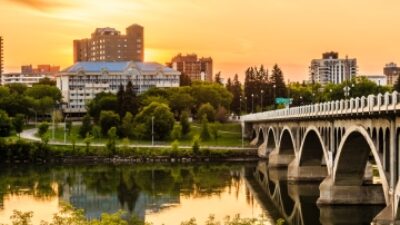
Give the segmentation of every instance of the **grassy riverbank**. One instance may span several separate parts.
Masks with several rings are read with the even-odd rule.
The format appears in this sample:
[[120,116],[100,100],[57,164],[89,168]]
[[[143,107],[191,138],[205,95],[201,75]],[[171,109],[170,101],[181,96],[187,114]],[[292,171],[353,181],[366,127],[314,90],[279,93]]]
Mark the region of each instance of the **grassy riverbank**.
[[75,161],[87,160],[100,161],[98,160],[113,161],[143,162],[150,161],[185,161],[219,160],[230,159],[243,160],[251,158],[253,159],[257,158],[257,154],[256,150],[220,149],[210,149],[206,147],[200,147],[200,149],[183,148],[169,147],[170,146],[156,148],[148,147],[132,147],[121,145],[111,150],[104,146],[62,145],[48,145],[38,142],[32,142],[21,140],[6,139],[1,139],[0,144],[0,162],[13,163],[18,163],[22,162],[31,163],[53,161],[59,161],[68,160]]
[[[202,140],[201,143],[202,146],[213,146],[236,147],[242,147],[241,125],[237,123],[225,123],[216,125],[218,128],[218,138],[213,138],[209,140]],[[79,137],[79,125],[73,125],[71,131],[69,135],[64,136],[64,126],[58,126],[54,133],[54,141],[60,142],[64,142],[64,138],[66,138],[66,142],[70,142],[72,137],[75,137],[77,143],[83,143],[84,138]],[[191,146],[193,137],[200,134],[201,130],[201,124],[196,123],[192,123],[190,133],[185,137],[183,137],[178,140],[181,146]],[[147,139],[146,140],[132,139],[120,139],[116,141],[118,144],[139,145],[146,145],[151,144],[151,140]],[[94,137],[92,142],[98,144],[103,144],[107,142],[107,138],[99,137]],[[156,144],[163,145],[170,145],[174,140],[159,141],[155,140]],[[246,140],[244,140],[244,146],[248,147],[249,142]],[[52,130],[49,130],[50,133],[52,137]],[[210,123],[210,127],[215,124]]]

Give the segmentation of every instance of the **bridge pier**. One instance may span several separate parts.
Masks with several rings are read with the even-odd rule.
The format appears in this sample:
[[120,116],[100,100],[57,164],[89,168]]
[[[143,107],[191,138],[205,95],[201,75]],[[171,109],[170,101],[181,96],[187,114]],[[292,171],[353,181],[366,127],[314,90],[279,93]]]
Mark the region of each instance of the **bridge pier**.
[[289,164],[288,169],[288,180],[293,181],[303,182],[304,181],[319,182],[326,178],[328,174],[326,166],[308,165],[310,166],[299,166],[297,160],[294,160]]
[[385,198],[383,191],[382,185],[335,185],[331,176],[326,177],[320,185],[320,197],[317,202],[317,204],[322,205],[364,205],[368,204],[373,205],[383,205],[386,203]]
[[276,148],[275,150],[271,152],[269,156],[268,165],[270,168],[288,167],[290,163],[294,160],[295,156],[290,154],[279,154],[278,150]]

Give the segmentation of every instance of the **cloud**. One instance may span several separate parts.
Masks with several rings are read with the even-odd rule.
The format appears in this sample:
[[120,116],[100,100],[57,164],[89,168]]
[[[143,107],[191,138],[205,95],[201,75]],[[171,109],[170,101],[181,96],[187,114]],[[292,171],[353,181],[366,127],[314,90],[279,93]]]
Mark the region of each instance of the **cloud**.
[[30,8],[41,11],[49,11],[55,9],[69,7],[71,6],[71,4],[63,3],[59,1],[53,0],[7,0],[16,4],[18,4],[23,5]]

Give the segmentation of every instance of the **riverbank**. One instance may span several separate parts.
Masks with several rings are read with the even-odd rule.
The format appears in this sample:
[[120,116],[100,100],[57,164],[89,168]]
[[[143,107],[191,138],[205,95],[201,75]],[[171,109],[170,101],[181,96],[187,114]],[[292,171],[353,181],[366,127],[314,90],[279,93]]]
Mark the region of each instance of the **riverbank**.
[[199,147],[199,149],[185,148],[176,148],[169,146],[133,146],[118,145],[112,150],[103,145],[99,146],[69,145],[45,144],[41,142],[35,142],[23,140],[10,141],[0,140],[0,162],[5,163],[46,163],[50,162],[63,163],[82,162],[105,163],[117,163],[170,162],[179,162],[183,163],[190,162],[232,161],[255,161],[259,160],[256,149],[218,148]]

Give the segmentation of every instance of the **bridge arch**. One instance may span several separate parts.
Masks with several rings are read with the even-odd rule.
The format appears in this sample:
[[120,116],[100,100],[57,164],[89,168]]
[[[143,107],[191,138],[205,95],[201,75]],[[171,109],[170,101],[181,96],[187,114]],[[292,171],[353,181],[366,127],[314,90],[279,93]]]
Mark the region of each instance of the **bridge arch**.
[[333,183],[337,186],[362,186],[365,170],[371,152],[377,165],[382,185],[384,197],[387,205],[389,202],[388,190],[389,188],[387,178],[377,149],[365,128],[358,126],[348,128],[339,147],[333,170]]
[[257,142],[256,146],[260,146],[263,142],[264,144],[265,137],[264,133],[264,129],[261,127],[260,127],[257,134]]
[[295,140],[293,135],[292,132],[289,127],[284,127],[280,135],[279,141],[279,145],[278,154],[281,155],[296,155]]
[[266,135],[266,152],[269,153],[275,149],[276,149],[277,146],[276,141],[276,134],[273,128],[271,127],[269,127],[269,128]]
[[327,149],[321,136],[318,129],[314,126],[310,126],[307,130],[301,143],[301,146],[299,151],[299,155],[298,166],[322,166],[323,158],[327,165],[327,170],[328,174],[331,174],[331,167]]

